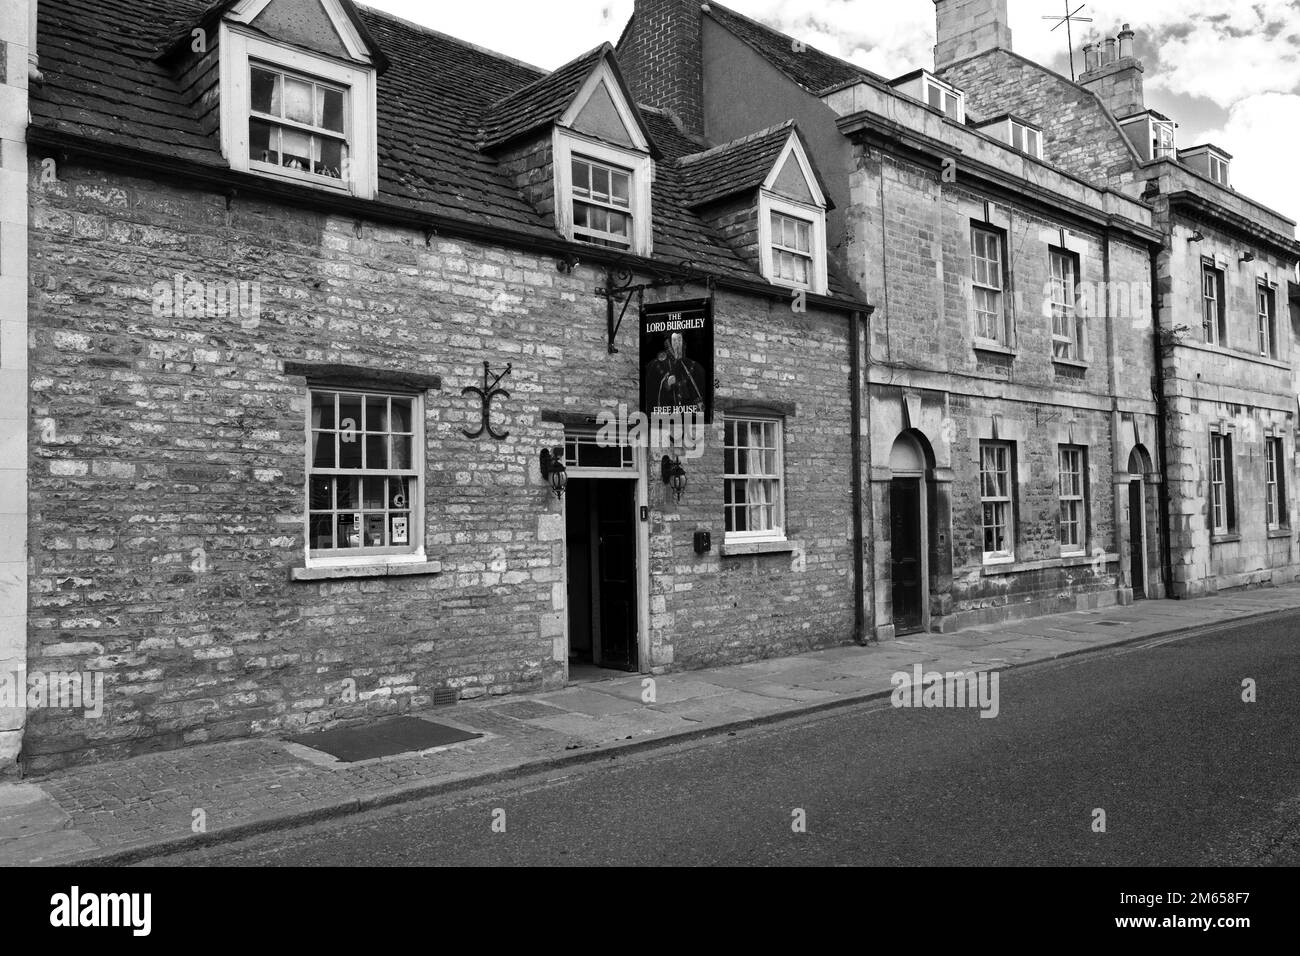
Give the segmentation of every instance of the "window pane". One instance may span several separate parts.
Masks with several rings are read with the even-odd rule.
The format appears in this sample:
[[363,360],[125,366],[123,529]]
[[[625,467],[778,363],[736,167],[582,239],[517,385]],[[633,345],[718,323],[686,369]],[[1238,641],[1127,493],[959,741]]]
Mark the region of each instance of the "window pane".
[[591,171],[592,178],[591,187],[592,197],[596,199],[604,200],[608,201],[610,189],[609,184],[609,180],[610,174],[608,169],[597,167],[593,167]]
[[630,205],[630,176],[620,173],[615,173],[612,178],[613,190],[613,199],[616,205],[627,207]]
[[579,192],[584,195],[588,194],[590,187],[590,168],[586,163],[575,159],[572,164],[573,185],[575,192]]
[[352,478],[340,478],[335,480],[337,497],[336,508],[340,510],[356,508],[360,497],[360,479]]
[[365,467],[370,470],[385,469],[389,468],[389,460],[388,449],[389,439],[385,436],[368,435],[365,440],[366,454],[366,462]]
[[312,428],[335,429],[335,411],[336,393],[312,393]]
[[321,128],[341,133],[344,129],[344,95],[342,91],[318,86],[317,93],[317,114],[315,124]]
[[291,120],[305,124],[311,124],[313,119],[313,103],[312,98],[313,84],[290,77],[284,77],[284,116]]
[[272,72],[255,67],[251,67],[251,108],[255,111],[276,116],[280,116],[279,95],[279,76]]
[[409,437],[398,436],[393,438],[392,467],[398,470],[412,470],[412,452],[413,440]]
[[282,152],[281,165],[287,168],[306,171],[310,171],[312,154],[311,137],[307,134],[288,129],[281,129],[280,133],[282,140]]
[[335,455],[336,449],[336,434],[332,432],[312,432],[313,448],[313,467],[318,468],[332,469],[337,467]]
[[266,122],[254,119],[249,122],[249,159],[279,165],[279,129]]
[[327,176],[336,179],[342,179],[346,155],[346,147],[341,141],[327,139],[316,139],[316,155],[317,161],[313,171],[319,175]]

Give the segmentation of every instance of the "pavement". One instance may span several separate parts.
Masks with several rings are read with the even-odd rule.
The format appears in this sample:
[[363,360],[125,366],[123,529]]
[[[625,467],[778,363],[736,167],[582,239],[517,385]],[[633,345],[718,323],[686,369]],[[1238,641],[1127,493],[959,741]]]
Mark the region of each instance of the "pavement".
[[889,696],[892,676],[920,664],[927,671],[1001,671],[1148,639],[1300,610],[1300,585],[1228,593],[1192,601],[1162,601],[1045,617],[942,634],[922,634],[868,647],[848,646],[781,659],[656,676],[650,695],[642,675],[577,685],[552,693],[477,701],[431,710],[421,716],[483,736],[444,748],[349,764],[285,740],[262,738],[195,747],[80,767],[18,783],[0,784],[0,866],[124,864],[171,852],[193,849],[576,764],[720,734]]

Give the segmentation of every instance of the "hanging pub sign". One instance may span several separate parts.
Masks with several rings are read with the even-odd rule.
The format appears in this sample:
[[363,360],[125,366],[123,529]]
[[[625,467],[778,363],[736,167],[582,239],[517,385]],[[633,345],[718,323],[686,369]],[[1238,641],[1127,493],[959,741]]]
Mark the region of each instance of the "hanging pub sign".
[[712,423],[714,375],[714,322],[712,298],[649,304],[641,309],[640,337],[642,412],[652,418],[674,417],[686,421]]

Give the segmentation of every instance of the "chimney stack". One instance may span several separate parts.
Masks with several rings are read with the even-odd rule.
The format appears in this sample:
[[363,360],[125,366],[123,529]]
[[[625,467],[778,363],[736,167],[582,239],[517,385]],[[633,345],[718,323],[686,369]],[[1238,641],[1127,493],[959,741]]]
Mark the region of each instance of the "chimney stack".
[[699,136],[704,134],[702,30],[703,30],[701,0],[635,0],[632,27],[617,51],[619,63],[633,95],[638,103],[670,111],[678,117],[687,131]]
[[1010,51],[1012,47],[1012,36],[1009,24],[1007,0],[935,0],[937,22],[935,56],[935,69],[940,70],[956,62],[998,49]]
[[1134,56],[1134,31],[1125,23],[1117,37],[1108,37],[1091,45],[1091,55],[1085,47],[1085,72],[1078,79],[1079,84],[1097,94],[1118,119],[1145,111],[1144,80],[1144,68],[1142,62]]

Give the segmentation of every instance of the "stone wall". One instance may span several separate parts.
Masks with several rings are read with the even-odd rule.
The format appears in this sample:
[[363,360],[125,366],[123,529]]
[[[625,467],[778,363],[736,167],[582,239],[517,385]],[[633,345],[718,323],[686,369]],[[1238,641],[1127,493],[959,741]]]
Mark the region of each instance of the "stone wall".
[[[104,674],[107,704],[100,720],[62,709],[33,714],[26,743],[32,769],[247,735],[289,732],[426,706],[439,688],[465,698],[553,688],[563,683],[565,600],[562,507],[539,475],[538,450],[563,441],[558,416],[636,405],[638,368],[634,320],[623,326],[618,356],[607,352],[602,271],[583,266],[566,276],[552,256],[474,244],[245,198],[236,199],[75,165],[61,166],[58,182],[41,184],[32,162],[31,656],[32,667]],[[706,665],[845,643],[853,637],[848,318],[814,310],[795,316],[786,297],[762,298],[718,292],[718,398],[784,409],[789,550],[779,555],[695,556],[692,533],[707,528],[723,543],[721,423],[713,427],[703,458],[687,462],[691,489],[678,507],[650,465],[650,669]],[[425,536],[440,574],[302,582],[289,577],[304,561],[306,383],[284,372],[285,360],[442,375],[443,388],[426,396]],[[153,289],[179,275],[198,282],[257,282],[261,307],[246,315],[158,314]],[[480,402],[461,388],[482,384],[483,361],[515,367],[494,413],[510,438],[469,440],[461,431],[479,422]],[[705,294],[687,286],[672,299]]]

